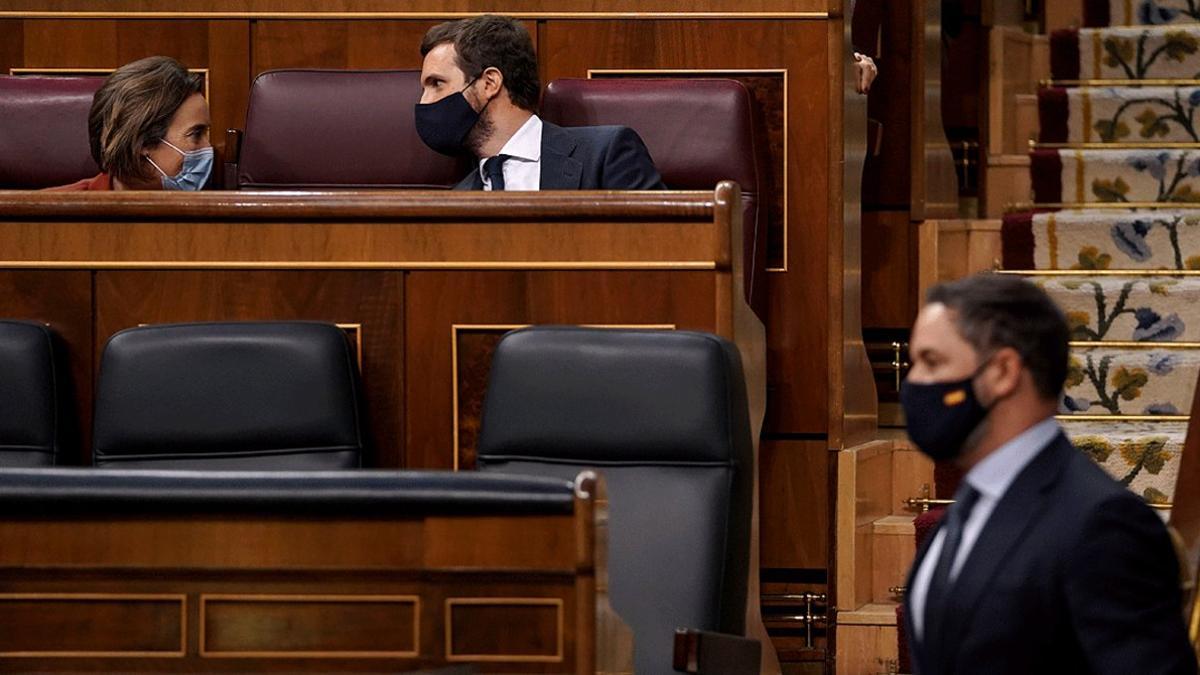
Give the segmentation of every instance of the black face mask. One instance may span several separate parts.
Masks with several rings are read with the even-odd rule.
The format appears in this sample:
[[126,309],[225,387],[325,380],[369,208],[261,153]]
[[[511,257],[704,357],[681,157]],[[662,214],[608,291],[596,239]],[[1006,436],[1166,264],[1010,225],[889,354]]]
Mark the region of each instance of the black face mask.
[[908,426],[908,435],[921,451],[935,461],[951,460],[961,455],[971,434],[990,412],[980,404],[974,393],[973,381],[987,364],[986,362],[967,379],[949,382],[921,383],[904,382],[900,394],[901,402]]
[[472,80],[463,90],[447,96],[435,102],[427,104],[418,103],[415,107],[415,123],[416,129],[423,142],[432,149],[442,154],[453,156],[458,156],[464,152],[463,143],[480,118],[482,111],[475,111],[463,93],[476,80]]

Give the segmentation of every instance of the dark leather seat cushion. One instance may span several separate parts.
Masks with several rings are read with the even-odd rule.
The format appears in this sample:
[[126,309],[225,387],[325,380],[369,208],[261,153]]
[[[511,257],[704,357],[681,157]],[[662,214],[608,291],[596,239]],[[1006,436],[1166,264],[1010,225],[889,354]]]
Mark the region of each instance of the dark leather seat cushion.
[[331,469],[359,467],[364,444],[357,387],[357,368],[343,331],[331,324],[308,322],[252,322],[160,325],[135,328],[115,334],[105,347],[96,390],[94,448],[95,465],[151,466],[177,468],[250,469]]
[[67,184],[96,175],[99,171],[91,155],[88,137],[88,116],[94,93],[104,81],[104,77],[29,77],[0,76],[0,189],[37,189]]
[[418,138],[414,121],[414,106],[422,95],[418,71],[275,70],[261,73],[252,84],[238,170],[238,185],[242,188],[344,188],[451,187],[468,171],[462,163],[432,151]]
[[0,321],[0,467],[53,465],[56,461],[66,420],[59,419],[66,413],[62,406],[65,396],[62,379],[66,374],[59,371],[53,336],[49,328],[39,323],[15,321]]
[[408,471],[377,471],[367,470],[315,472],[262,471],[258,472],[229,471],[221,472],[67,468],[0,470],[0,511],[25,515],[44,513],[252,513],[261,515],[306,513],[371,515],[441,513],[569,513],[573,511],[574,490],[572,481],[524,476],[487,475],[470,472]]

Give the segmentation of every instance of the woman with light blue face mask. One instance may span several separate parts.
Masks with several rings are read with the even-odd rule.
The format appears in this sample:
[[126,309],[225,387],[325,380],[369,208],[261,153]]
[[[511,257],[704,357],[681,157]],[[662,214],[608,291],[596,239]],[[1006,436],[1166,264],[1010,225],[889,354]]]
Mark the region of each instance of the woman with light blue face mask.
[[210,177],[214,161],[213,149],[209,139],[210,118],[201,76],[190,72],[176,60],[166,57],[149,57],[126,65],[114,71],[95,94],[89,116],[89,134],[92,156],[102,170],[102,174],[54,190],[171,190],[192,191],[201,189]]

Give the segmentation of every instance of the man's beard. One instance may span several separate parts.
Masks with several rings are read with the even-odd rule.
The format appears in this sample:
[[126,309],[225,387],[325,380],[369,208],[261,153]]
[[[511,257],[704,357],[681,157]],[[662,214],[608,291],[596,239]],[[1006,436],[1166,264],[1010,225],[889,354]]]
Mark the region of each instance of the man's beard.
[[485,107],[476,123],[469,132],[464,142],[464,147],[474,155],[478,157],[483,146],[490,140],[494,133],[494,125]]

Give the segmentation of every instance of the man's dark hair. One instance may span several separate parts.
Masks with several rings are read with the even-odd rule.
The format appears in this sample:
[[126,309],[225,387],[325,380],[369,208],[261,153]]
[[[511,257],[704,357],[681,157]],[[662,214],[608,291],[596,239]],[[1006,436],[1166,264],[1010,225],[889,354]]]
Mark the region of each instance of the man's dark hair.
[[953,311],[955,324],[960,334],[979,354],[986,355],[1004,347],[1010,347],[1018,353],[1031,374],[1038,392],[1046,399],[1057,399],[1061,394],[1068,369],[1069,329],[1064,315],[1042,289],[1019,277],[997,274],[980,274],[960,280],[937,285],[929,290],[927,298],[928,303],[940,303]]
[[455,46],[458,67],[463,71],[468,82],[480,77],[486,68],[495,67],[502,73],[505,86],[514,105],[531,112],[536,110],[541,90],[535,52],[529,33],[518,20],[496,15],[483,15],[478,17],[447,22],[433,27],[424,36],[420,50],[423,57],[440,44],[451,43]]

